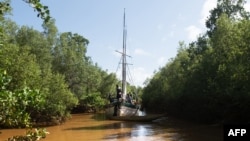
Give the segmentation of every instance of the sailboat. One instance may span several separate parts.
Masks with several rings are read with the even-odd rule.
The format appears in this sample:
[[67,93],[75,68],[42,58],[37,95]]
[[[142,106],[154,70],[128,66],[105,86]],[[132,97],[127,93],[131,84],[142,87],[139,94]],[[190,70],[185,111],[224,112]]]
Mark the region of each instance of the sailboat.
[[158,118],[162,116],[163,115],[145,115],[141,114],[142,112],[138,109],[140,109],[139,105],[134,104],[136,103],[131,102],[131,98],[129,94],[127,94],[126,90],[126,86],[127,82],[126,78],[127,60],[126,58],[131,56],[126,54],[126,40],[127,32],[125,22],[125,10],[124,8],[123,27],[123,48],[122,52],[116,51],[122,55],[122,85],[121,89],[117,84],[116,87],[116,98],[110,101],[111,103],[106,109],[106,116],[110,119],[114,120],[133,121],[151,121]]
[[[133,103],[129,94],[127,94],[126,87],[127,84],[126,75],[127,64],[126,59],[129,55],[126,54],[126,39],[127,33],[125,21],[125,11],[124,9],[123,26],[123,48],[122,52],[116,51],[122,55],[122,87],[118,87],[120,86],[116,85],[116,99],[113,99],[115,100],[111,102],[112,104],[113,105],[106,109],[106,115],[109,117],[134,116],[138,115],[138,111],[139,109],[138,105],[133,104]],[[129,98],[130,100],[127,99]]]

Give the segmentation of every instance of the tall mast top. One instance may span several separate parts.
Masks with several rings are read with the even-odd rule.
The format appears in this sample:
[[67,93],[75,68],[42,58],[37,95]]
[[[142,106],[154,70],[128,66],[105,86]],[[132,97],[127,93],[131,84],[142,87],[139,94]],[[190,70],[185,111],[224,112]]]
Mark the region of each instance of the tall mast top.
[[123,27],[123,46],[122,61],[122,88],[123,98],[125,98],[126,94],[126,64],[127,66],[126,61],[126,36],[127,32],[126,29],[125,12],[125,8],[124,8]]
[[124,15],[123,19],[124,17],[123,22],[123,26],[125,30],[125,24],[126,26],[125,21],[125,16],[126,18],[125,13],[125,7],[124,10]]

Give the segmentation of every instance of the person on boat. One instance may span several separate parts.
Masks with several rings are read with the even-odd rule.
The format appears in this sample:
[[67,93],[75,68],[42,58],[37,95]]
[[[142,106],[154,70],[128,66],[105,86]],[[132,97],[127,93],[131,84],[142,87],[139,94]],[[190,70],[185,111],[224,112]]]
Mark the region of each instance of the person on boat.
[[120,101],[122,97],[122,93],[121,89],[117,84],[116,86],[116,92],[117,92],[116,96],[117,102],[114,107],[114,112],[113,116],[117,116],[118,109],[120,109],[120,102],[122,101]]
[[121,88],[117,85],[116,84],[117,97],[115,97],[119,100],[122,96],[122,93]]
[[121,86],[120,88],[117,84],[116,88],[117,86],[117,95],[118,105],[117,103],[119,110],[120,108],[120,104],[122,101],[121,102],[122,98],[122,93]]
[[133,104],[132,103],[132,96],[129,92],[129,95],[128,93],[126,99],[127,103]]

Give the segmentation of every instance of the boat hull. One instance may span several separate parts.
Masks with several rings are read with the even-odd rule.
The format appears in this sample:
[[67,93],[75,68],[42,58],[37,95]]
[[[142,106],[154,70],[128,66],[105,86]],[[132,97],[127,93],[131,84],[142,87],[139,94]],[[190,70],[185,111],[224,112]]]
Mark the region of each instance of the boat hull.
[[120,117],[115,116],[108,118],[111,120],[123,121],[127,121],[142,122],[149,122],[160,118],[164,116],[165,115],[146,115],[144,116],[118,116]]
[[[118,107],[117,113],[117,117],[126,116],[138,116],[139,112],[138,113],[138,108],[134,107],[130,107],[123,105],[121,105],[119,109]],[[113,117],[114,111],[114,106],[111,106],[107,108],[106,111],[106,116],[109,117]]]

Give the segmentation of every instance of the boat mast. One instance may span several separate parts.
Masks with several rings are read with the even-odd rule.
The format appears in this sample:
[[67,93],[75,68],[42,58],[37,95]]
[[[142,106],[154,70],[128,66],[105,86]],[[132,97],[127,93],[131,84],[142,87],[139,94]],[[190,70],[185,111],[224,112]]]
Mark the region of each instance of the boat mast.
[[125,8],[124,10],[123,29],[123,46],[122,61],[122,89],[123,99],[125,98],[126,94],[126,64],[127,66],[126,61],[126,34],[127,34],[125,22]]

